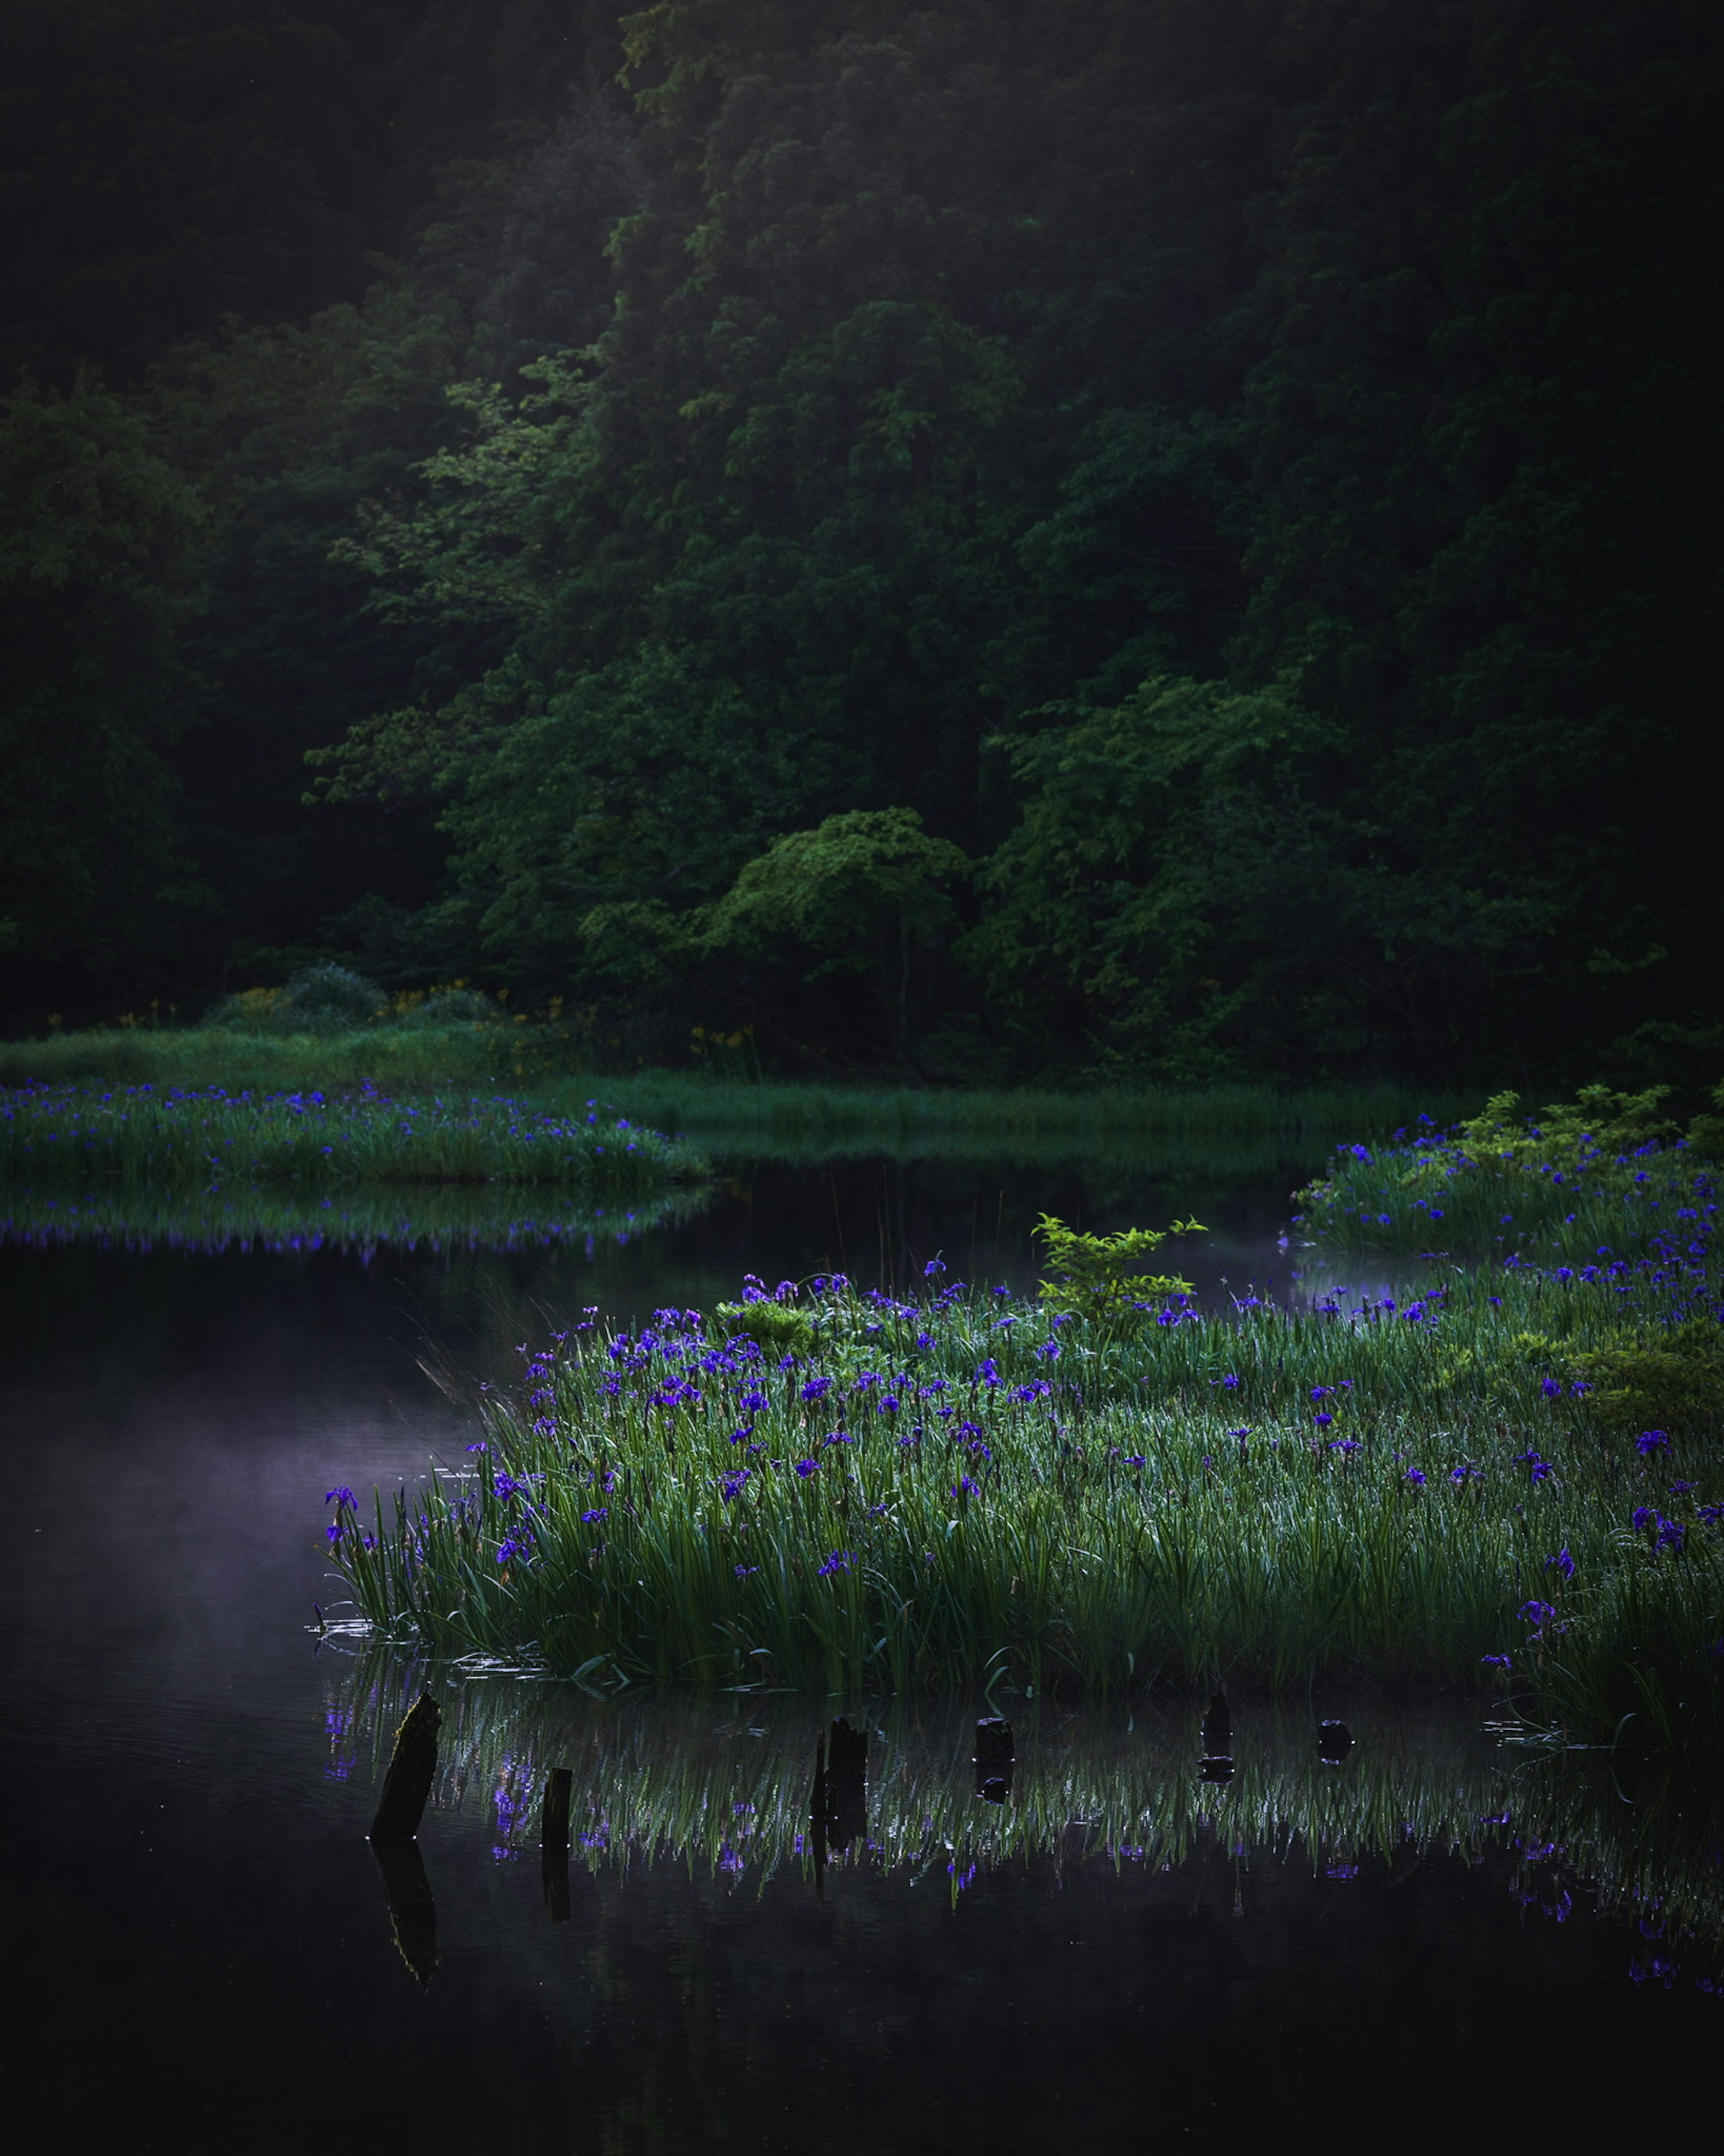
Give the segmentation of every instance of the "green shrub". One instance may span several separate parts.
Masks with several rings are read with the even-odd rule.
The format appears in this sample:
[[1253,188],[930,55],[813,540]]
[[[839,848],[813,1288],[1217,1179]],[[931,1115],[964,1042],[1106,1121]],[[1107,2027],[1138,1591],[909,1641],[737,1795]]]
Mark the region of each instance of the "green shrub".
[[387,998],[377,985],[350,969],[331,963],[321,963],[299,969],[280,988],[255,988],[227,997],[205,1014],[204,1024],[280,1034],[341,1033],[368,1024],[387,1008]]
[[1043,1214],[1034,1232],[1044,1246],[1051,1276],[1041,1282],[1039,1298],[1095,1322],[1135,1323],[1169,1296],[1190,1295],[1193,1284],[1176,1276],[1147,1275],[1137,1269],[1170,1235],[1207,1232],[1197,1220],[1175,1221],[1165,1230],[1128,1229],[1106,1235],[1077,1232],[1054,1216]]
[[408,1029],[495,1023],[499,1016],[495,1004],[484,993],[460,984],[434,989],[421,998],[401,998],[387,1014],[391,1024]]
[[767,1299],[741,1301],[722,1301],[715,1306],[715,1315],[724,1332],[731,1337],[745,1337],[774,1355],[806,1353],[814,1340],[815,1322],[811,1314],[789,1305]]
[[1683,1435],[1712,1436],[1724,1428],[1724,1330],[1712,1319],[1691,1319],[1650,1337],[1575,1355],[1572,1367],[1590,1389],[1586,1399],[1590,1417],[1611,1430],[1634,1435],[1655,1427]]

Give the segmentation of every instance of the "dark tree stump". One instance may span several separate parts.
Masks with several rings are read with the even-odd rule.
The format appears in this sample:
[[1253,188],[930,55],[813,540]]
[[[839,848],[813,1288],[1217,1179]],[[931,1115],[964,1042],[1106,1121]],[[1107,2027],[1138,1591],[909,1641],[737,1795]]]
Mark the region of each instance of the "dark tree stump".
[[440,1709],[427,1690],[407,1714],[398,1730],[378,1806],[369,1831],[373,1843],[412,1840],[417,1834],[435,1773]]

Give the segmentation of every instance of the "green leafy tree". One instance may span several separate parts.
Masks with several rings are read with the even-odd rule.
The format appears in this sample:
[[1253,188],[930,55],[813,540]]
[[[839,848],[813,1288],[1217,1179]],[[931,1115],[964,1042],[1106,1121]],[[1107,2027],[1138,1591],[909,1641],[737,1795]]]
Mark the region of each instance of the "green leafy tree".
[[64,393],[23,383],[0,404],[0,618],[8,661],[0,686],[0,756],[8,776],[0,811],[0,899],[14,998],[29,1006],[125,991],[137,983],[204,901],[175,844],[172,746],[198,709],[199,685],[178,658],[177,639],[195,609],[210,520],[206,502],[167,462],[150,426],[120,398],[86,374]]
[[1257,988],[1239,968],[1229,887],[1241,865],[1216,843],[1219,817],[1242,800],[1290,787],[1336,734],[1305,712],[1287,685],[1237,693],[1220,683],[1158,678],[1110,711],[1049,711],[1041,732],[997,743],[1024,798],[1022,818],[980,873],[987,911],[962,952],[982,978],[1000,1022],[1029,1034],[1056,1013],[1056,1029],[1078,1064],[1145,1071],[1185,1083],[1213,1078],[1229,1066],[1229,1036]]
[[864,1058],[909,1064],[918,968],[942,947],[957,916],[952,893],[969,879],[972,865],[957,847],[927,834],[916,812],[901,808],[834,815],[813,830],[790,833],[742,869],[729,892],[704,913],[698,932],[700,950],[740,963],[742,981],[756,987],[752,1017],[782,1033],[785,1023],[759,995],[761,979],[788,971],[803,989],[821,989],[818,1019],[844,1051]]

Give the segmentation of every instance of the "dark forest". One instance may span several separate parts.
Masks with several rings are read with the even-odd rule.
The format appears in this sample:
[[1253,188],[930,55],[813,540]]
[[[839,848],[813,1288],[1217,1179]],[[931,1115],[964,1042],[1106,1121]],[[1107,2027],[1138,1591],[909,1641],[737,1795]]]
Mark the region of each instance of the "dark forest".
[[667,0],[630,15],[578,0],[10,0],[0,53],[5,215],[0,999],[12,1034],[207,1005],[331,960],[395,991],[466,981],[526,1008],[575,1011],[602,1057],[676,1062],[695,1028],[754,1042],[762,1068],[960,1083],[1699,1081],[1721,1062],[1714,716],[1720,495],[1719,15],[1696,0],[948,0],[931,6]]

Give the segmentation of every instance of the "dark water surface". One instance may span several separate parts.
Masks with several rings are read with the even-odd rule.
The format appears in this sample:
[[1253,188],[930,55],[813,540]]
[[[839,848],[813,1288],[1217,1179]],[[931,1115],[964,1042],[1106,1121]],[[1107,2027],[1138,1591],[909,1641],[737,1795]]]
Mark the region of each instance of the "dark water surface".
[[[370,2147],[382,2150],[1081,2150],[1112,2146],[1504,2148],[1543,2128],[1586,2142],[1651,2125],[1670,2090],[1702,2074],[1724,2003],[1694,1984],[1716,1960],[1595,1905],[1580,1828],[1553,1857],[1525,1765],[1452,1713],[1376,1700],[1239,1710],[1237,1781],[1217,1790],[1198,1781],[1194,1717],[1182,1709],[1077,1714],[1013,1701],[1018,1778],[1004,1808],[977,1799],[967,1765],[975,1701],[908,1709],[778,1699],[595,1702],[562,1687],[434,1674],[449,1713],[444,1774],[418,1844],[435,1926],[398,1879],[396,1924],[367,1842],[378,1754],[415,1675],[307,1633],[311,1603],[331,1599],[318,1544],[326,1489],[413,1476],[471,1432],[420,1359],[498,1368],[513,1344],[593,1303],[620,1317],[833,1264],[906,1280],[936,1249],[977,1276],[1028,1280],[1027,1224],[1043,1206],[1103,1227],[1205,1205],[1203,1193],[1126,1176],[854,1164],[839,1171],[745,1171],[704,1218],[616,1246],[453,1256],[0,1249],[0,1434],[8,1471],[4,1589],[9,2117],[23,2133],[143,2150]],[[796,1842],[817,1722],[841,1704],[870,1732],[867,1832],[818,1882]],[[1207,1194],[1222,1250],[1184,1269],[1239,1282],[1282,1268],[1285,1180]],[[575,1768],[577,1845],[566,1922],[549,1921],[532,1814],[545,1767]],[[1360,1740],[1342,1767],[1315,1759],[1313,1715],[1344,1713]]]

